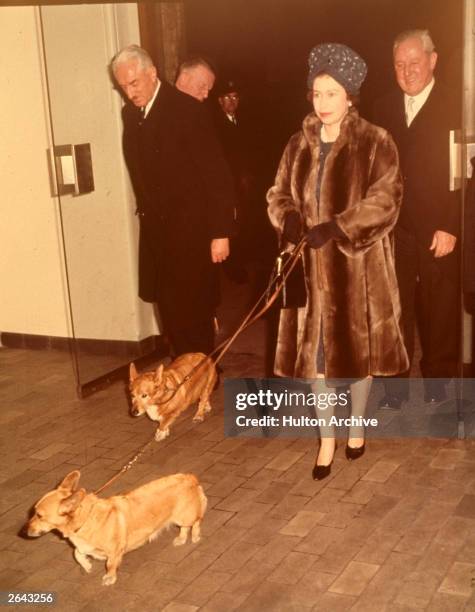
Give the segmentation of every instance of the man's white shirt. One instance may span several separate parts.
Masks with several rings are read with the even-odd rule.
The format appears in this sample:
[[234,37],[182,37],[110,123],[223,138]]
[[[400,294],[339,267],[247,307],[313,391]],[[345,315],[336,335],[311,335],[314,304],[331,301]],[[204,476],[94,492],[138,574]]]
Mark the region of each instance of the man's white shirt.
[[[405,93],[404,97],[405,110],[407,121],[408,128],[416,116],[427,100],[430,94],[435,83],[435,79],[433,77],[431,81],[419,94],[414,96],[410,96]],[[412,100],[412,103],[409,101]]]

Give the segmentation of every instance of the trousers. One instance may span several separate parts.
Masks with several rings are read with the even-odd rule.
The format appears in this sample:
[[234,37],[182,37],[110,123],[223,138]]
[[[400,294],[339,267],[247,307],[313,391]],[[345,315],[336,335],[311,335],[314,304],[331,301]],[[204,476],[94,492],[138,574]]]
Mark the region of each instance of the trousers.
[[[457,374],[459,359],[461,308],[460,273],[458,248],[445,257],[435,258],[427,246],[421,245],[413,234],[400,227],[395,228],[395,263],[401,303],[403,336],[411,365],[413,363],[416,325],[418,330],[422,351],[420,366],[423,378],[451,378]],[[387,394],[408,398],[409,381],[399,381],[389,378],[385,382]],[[399,373],[399,377],[408,377],[409,371]]]

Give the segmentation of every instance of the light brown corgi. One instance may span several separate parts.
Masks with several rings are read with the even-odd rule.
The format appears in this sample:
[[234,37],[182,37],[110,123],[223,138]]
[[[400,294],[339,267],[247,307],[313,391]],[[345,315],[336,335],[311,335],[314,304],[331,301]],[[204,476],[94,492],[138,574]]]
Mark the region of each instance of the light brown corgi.
[[192,543],[200,540],[200,524],[207,507],[207,499],[196,477],[191,474],[177,474],[154,480],[127,493],[104,499],[77,487],[81,473],[76,470],[68,474],[57,488],[45,494],[35,505],[34,514],[25,526],[24,531],[29,537],[37,537],[56,529],[74,545],[74,558],[86,572],[90,573],[92,565],[89,557],[106,561],[107,572],[102,579],[103,585],[111,585],[116,582],[118,569],[124,554],[156,538],[161,530],[173,524],[179,526],[180,532],[173,542],[176,546],[185,544],[190,530]]
[[129,377],[129,385],[132,401],[131,415],[139,416],[145,413],[153,420],[159,423],[155,436],[156,441],[164,440],[169,434],[169,428],[179,415],[193,403],[199,401],[197,410],[192,420],[202,422],[205,414],[211,410],[209,399],[217,380],[217,375],[215,367],[211,359],[202,353],[186,353],[176,358],[172,363],[165,367],[161,364],[156,371],[139,374],[133,363],[130,364]]

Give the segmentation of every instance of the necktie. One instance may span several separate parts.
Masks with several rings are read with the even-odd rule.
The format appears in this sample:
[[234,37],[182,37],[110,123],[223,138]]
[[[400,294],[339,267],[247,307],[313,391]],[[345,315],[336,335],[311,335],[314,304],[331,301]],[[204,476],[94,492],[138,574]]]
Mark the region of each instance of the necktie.
[[408,128],[411,124],[414,117],[414,108],[415,100],[413,97],[409,97],[407,101],[406,121]]

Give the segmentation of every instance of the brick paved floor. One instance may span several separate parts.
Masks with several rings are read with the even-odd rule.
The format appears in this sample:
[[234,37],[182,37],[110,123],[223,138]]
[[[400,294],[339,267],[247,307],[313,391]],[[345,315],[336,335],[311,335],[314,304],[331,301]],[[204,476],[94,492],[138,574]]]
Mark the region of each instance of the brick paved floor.
[[[400,612],[412,610],[446,611],[475,610],[475,442],[440,439],[405,439],[369,440],[367,453],[355,463],[347,462],[340,444],[330,478],[316,483],[310,477],[316,445],[313,439],[225,439],[223,432],[223,388],[213,394],[214,412],[203,424],[193,425],[189,415],[174,427],[172,434],[107,491],[109,495],[157,477],[181,471],[196,473],[204,486],[209,502],[201,543],[173,548],[174,529],[165,532],[154,542],[125,556],[115,587],[102,587],[103,562],[93,561],[93,572],[87,576],[73,559],[71,547],[53,533],[31,541],[17,536],[32,504],[72,469],[81,469],[83,485],[90,489],[99,486],[127,461],[137,448],[152,437],[155,425],[147,419],[131,419],[124,384],[119,382],[85,400],[76,399],[69,355],[60,352],[0,349],[1,446],[0,481],[0,590],[52,590],[58,593],[57,609],[66,611],[163,610],[168,612],[217,611],[323,611]],[[224,360],[226,376],[262,375],[262,350],[252,329]]]

